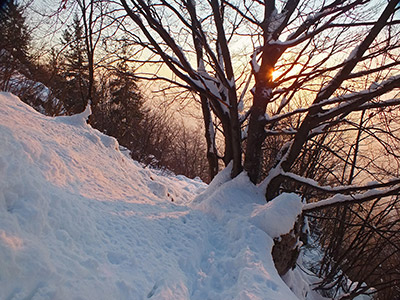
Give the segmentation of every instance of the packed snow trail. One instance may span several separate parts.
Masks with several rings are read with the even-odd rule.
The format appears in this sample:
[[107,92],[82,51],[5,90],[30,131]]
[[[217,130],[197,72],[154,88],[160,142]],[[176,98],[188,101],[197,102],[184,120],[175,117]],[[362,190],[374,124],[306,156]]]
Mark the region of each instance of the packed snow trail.
[[[120,152],[116,140],[92,129],[85,121],[89,111],[76,116],[51,118],[41,115],[10,94],[0,92],[0,299],[192,299],[196,300],[251,299],[291,300],[297,298],[277,274],[270,254],[274,237],[286,232],[293,226],[293,221],[301,208],[300,200],[295,195],[286,195],[266,205],[261,192],[250,183],[246,175],[242,174],[233,180],[229,180],[229,169],[223,172],[208,186],[198,180],[191,180],[181,176],[164,175],[159,171],[147,170]],[[305,283],[299,281],[297,289]]]

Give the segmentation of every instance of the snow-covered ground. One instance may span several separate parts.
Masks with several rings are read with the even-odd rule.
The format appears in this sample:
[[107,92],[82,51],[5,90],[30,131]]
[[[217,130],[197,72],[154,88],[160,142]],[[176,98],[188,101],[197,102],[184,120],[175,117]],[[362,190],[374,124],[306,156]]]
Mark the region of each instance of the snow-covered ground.
[[201,182],[180,176],[169,176],[144,168],[120,152],[116,140],[93,129],[84,123],[89,111],[76,116],[51,118],[41,115],[12,95],[0,92],[0,299],[196,299],[200,300],[249,299],[287,300],[303,298],[310,286],[295,272],[285,277],[298,296],[293,293],[277,273],[270,255],[274,237],[287,232],[292,228],[295,217],[301,210],[300,200],[294,195],[284,195],[267,204],[261,191],[250,183],[245,174],[229,181],[229,169],[223,172],[208,186]]

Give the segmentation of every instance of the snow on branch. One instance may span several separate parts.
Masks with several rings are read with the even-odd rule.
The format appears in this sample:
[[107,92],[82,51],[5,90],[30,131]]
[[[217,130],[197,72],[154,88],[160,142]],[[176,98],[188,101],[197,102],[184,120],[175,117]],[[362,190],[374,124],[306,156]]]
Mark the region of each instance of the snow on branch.
[[[292,180],[312,188],[326,193],[335,194],[335,195],[326,199],[317,202],[305,204],[303,207],[303,212],[308,212],[339,205],[356,203],[360,203],[383,197],[400,194],[400,178],[395,178],[383,183],[372,182],[366,185],[360,186],[356,185],[340,186],[333,187],[329,186],[321,186],[314,180],[291,173],[286,172],[281,174],[284,178]],[[349,194],[353,192],[357,192],[354,194]],[[364,194],[360,192],[365,191]]]
[[386,188],[391,186],[400,185],[400,178],[394,178],[384,183],[371,182],[366,185],[361,186],[357,185],[348,185],[332,187],[330,186],[320,186],[318,182],[312,179],[303,177],[299,175],[289,172],[285,172],[280,175],[286,178],[308,186],[317,190],[332,194],[335,193],[343,193],[358,192],[367,190],[376,189]]
[[390,0],[373,27],[370,30],[366,36],[350,55],[347,60],[343,68],[339,71],[325,88],[321,90],[315,102],[317,103],[329,98],[342,84],[346,80],[350,77],[350,75],[364,54],[369,49],[373,42],[375,40],[386,25],[387,20],[392,16],[394,9],[398,3],[398,0]]
[[296,38],[292,39],[289,38],[285,41],[278,41],[280,40],[271,43],[271,45],[275,45],[280,47],[283,48],[287,48],[296,46],[307,40],[312,38],[323,31],[329,28],[330,26],[330,22],[333,21],[333,18],[326,23],[313,31],[308,33],[305,33]]
[[363,105],[362,105],[357,109],[355,110],[362,111],[368,109],[382,108],[384,107],[395,106],[400,105],[400,98],[393,98],[395,99],[386,100],[381,102],[371,103],[367,103]]
[[389,196],[398,195],[400,192],[400,184],[397,184],[384,190],[371,189],[364,193],[352,195],[337,194],[332,197],[316,202],[303,205],[303,212],[309,212],[340,205],[360,203],[372,200]]
[[257,57],[260,52],[261,54],[262,48],[263,47],[257,47],[254,51],[251,57],[251,63],[252,69],[254,73],[258,73],[260,69],[260,65],[258,64]]
[[[363,2],[362,0],[359,0],[343,6],[336,6],[336,7],[332,4],[322,7],[320,11],[314,14],[308,16],[306,20],[303,23],[296,31],[289,35],[285,42],[277,42],[280,46],[291,47],[298,45],[304,41],[313,37],[332,26],[334,20],[335,20],[346,12],[352,9]],[[317,23],[318,24],[325,18],[330,16],[330,18],[317,28]],[[308,31],[314,26],[316,27],[314,30]]]
[[[357,110],[364,105],[368,104],[368,102],[375,98],[393,90],[400,87],[400,75],[394,76],[383,82],[379,84],[374,84],[368,89],[355,93],[340,97],[335,98],[328,102],[340,102],[337,106],[319,114],[318,117],[321,121],[330,119],[343,113]],[[395,99],[390,101],[381,101],[373,105],[377,106],[379,103],[379,107],[391,106],[396,104]],[[327,102],[324,101],[319,103],[325,105]]]
[[350,109],[356,111],[373,108],[388,107],[400,104],[400,99],[396,98],[388,100],[376,102],[367,102],[396,88],[400,88],[400,75],[396,75],[380,83],[375,83],[367,89],[337,97],[328,99],[315,103],[308,107],[299,108],[292,111],[270,117],[264,121],[265,125],[285,119],[297,114],[301,114],[309,112],[311,110],[319,110],[326,106],[337,104],[337,105],[327,110],[315,117],[321,118],[321,121],[330,119],[344,112],[345,110]]

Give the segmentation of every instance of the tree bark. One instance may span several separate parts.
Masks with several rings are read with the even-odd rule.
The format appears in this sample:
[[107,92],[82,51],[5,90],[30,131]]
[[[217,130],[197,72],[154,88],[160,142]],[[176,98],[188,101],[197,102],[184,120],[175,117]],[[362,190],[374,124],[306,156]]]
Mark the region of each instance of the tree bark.
[[[205,128],[205,135],[207,147],[206,157],[207,157],[209,173],[210,180],[212,180],[217,174],[219,170],[218,165],[218,156],[216,147],[215,142],[215,134],[214,130],[210,105],[208,98],[204,95],[200,95],[201,104],[204,124]],[[204,68],[203,55],[203,46],[200,38],[199,37],[199,32],[201,29],[201,25],[198,21],[197,16],[196,9],[192,1],[186,1],[186,8],[187,8],[191,18],[192,30],[192,34],[193,42],[195,47],[197,60],[197,68]]]
[[282,276],[286,274],[289,270],[294,268],[296,264],[297,259],[300,252],[298,245],[298,241],[300,232],[299,223],[297,222],[294,229],[290,232],[282,236],[278,239],[274,239],[274,245],[272,251],[272,255],[276,270],[278,271],[278,274]]
[[213,130],[213,125],[211,113],[208,100],[205,96],[200,96],[201,100],[202,110],[205,129],[205,135],[207,147],[207,151],[206,154],[208,162],[210,180],[212,180],[217,174],[219,170],[218,165],[218,158],[217,151],[215,143],[215,134]]
[[262,145],[266,137],[263,121],[266,110],[267,104],[271,98],[267,94],[268,89],[261,87],[257,88],[254,96],[253,105],[251,111],[248,129],[248,133],[246,147],[246,153],[244,167],[247,172],[250,179],[254,184],[258,183],[259,178],[261,169],[262,149]]
[[264,126],[265,115],[268,103],[271,101],[272,95],[272,91],[274,86],[272,74],[276,63],[283,52],[283,50],[276,46],[270,46],[267,42],[265,43],[262,55],[262,62],[260,68],[257,72],[254,72],[255,78],[255,90],[253,96],[253,101],[248,128],[245,162],[245,169],[248,173],[251,181],[256,184],[259,180],[260,176],[262,155],[262,145],[266,137]]
[[215,24],[217,31],[217,51],[218,57],[221,57],[220,65],[224,67],[225,74],[225,78],[221,78],[221,84],[224,84],[227,91],[227,103],[229,107],[229,127],[230,131],[228,132],[224,130],[225,136],[230,135],[229,141],[230,141],[229,147],[231,151],[232,159],[232,166],[231,177],[234,178],[243,170],[242,161],[241,132],[238,112],[236,87],[234,83],[235,79],[231,57],[224,29],[224,5],[220,5],[218,0],[211,0],[210,4],[212,8]]

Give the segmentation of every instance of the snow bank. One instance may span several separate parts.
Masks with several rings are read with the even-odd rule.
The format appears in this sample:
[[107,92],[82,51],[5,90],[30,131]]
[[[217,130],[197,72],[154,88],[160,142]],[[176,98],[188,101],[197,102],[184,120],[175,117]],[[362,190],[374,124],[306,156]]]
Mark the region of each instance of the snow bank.
[[[292,229],[297,216],[301,211],[301,199],[293,194],[280,196],[272,202],[266,203],[262,188],[252,185],[246,173],[242,173],[233,180],[228,180],[231,168],[225,168],[215,179],[207,190],[193,201],[196,208],[211,216],[214,221],[219,224],[224,224],[224,228],[218,233],[219,247],[225,249],[230,253],[229,262],[225,268],[227,273],[238,274],[236,285],[237,291],[230,290],[223,294],[216,295],[208,299],[235,299],[235,295],[240,295],[237,299],[298,299],[282,281],[275,268],[271,255],[272,248],[274,244],[273,238],[287,233]],[[226,252],[220,255],[225,256]],[[231,279],[224,282],[233,281]],[[223,258],[218,260],[227,260]]]
[[[273,245],[273,237],[288,231],[298,211],[299,200],[294,195],[285,195],[275,203],[265,204],[261,190],[251,184],[244,173],[233,180],[229,180],[229,170],[223,171],[208,188],[204,183],[181,176],[164,176],[159,172],[146,169],[122,155],[115,140],[93,129],[84,122],[88,112],[68,118],[49,118],[38,113],[10,94],[0,92],[0,299],[255,299],[297,299],[275,270],[270,253]],[[275,212],[285,217],[276,219]]]

